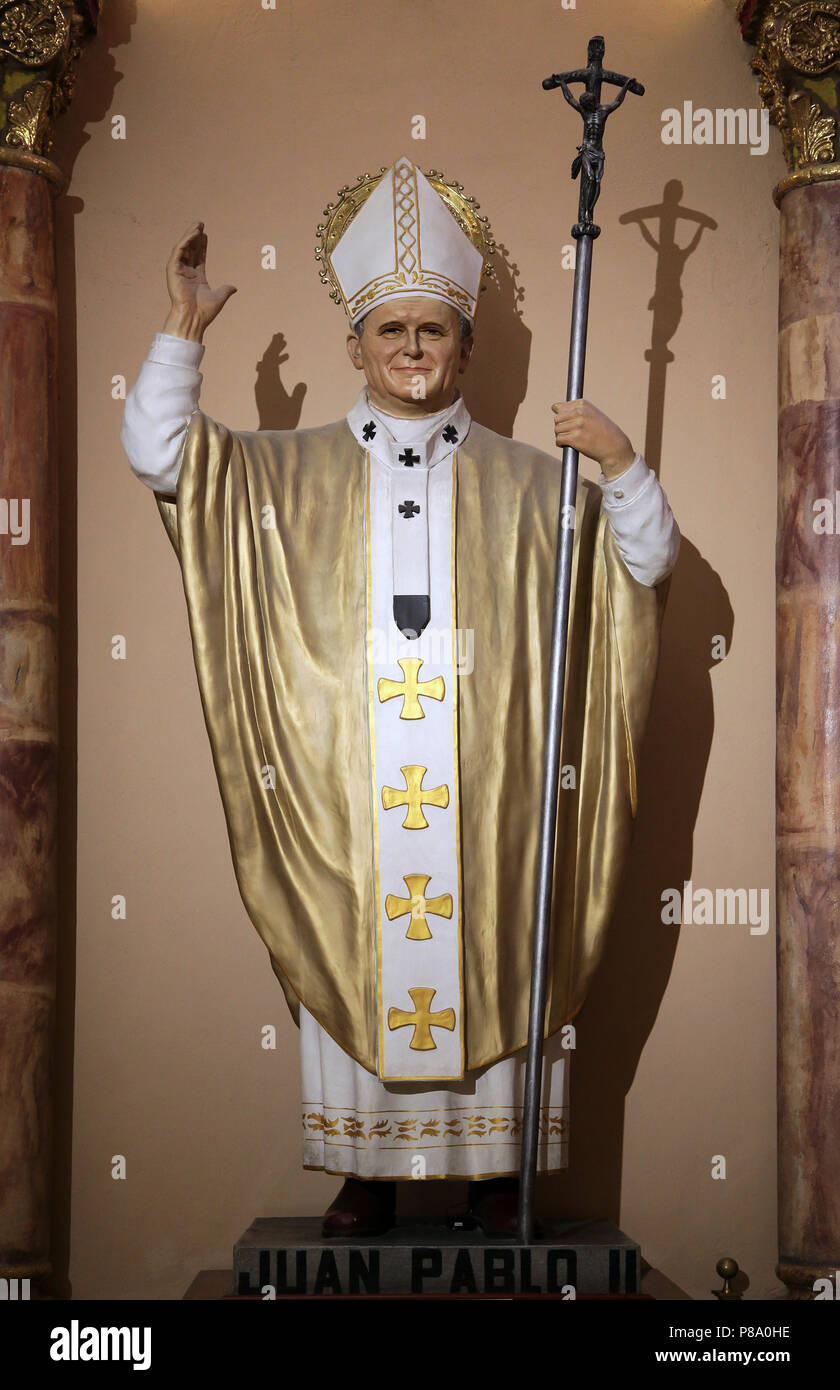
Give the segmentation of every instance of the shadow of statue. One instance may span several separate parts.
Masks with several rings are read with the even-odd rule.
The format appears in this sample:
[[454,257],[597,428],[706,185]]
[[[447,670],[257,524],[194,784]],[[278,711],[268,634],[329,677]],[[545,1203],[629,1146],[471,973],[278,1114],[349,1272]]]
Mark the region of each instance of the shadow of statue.
[[[666,182],[661,203],[627,211],[619,217],[619,224],[626,225],[636,222],[645,241],[656,253],[654,292],[647,306],[652,312],[651,345],[645,352],[645,359],[650,363],[644,454],[648,466],[659,476],[660,469],[667,366],[676,359],[669,345],[681,321],[683,300],[682,280],[687,260],[697,248],[704,229],[717,229],[717,223],[709,215],[681,206],[684,187],[678,179]],[[682,221],[697,223],[694,235],[685,246],[679,246],[677,239],[677,226]],[[658,238],[647,227],[648,222],[659,223]]]
[[[639,1059],[655,1021],[669,980],[681,927],[662,923],[662,893],[671,887],[681,891],[691,876],[694,830],[715,726],[711,670],[715,665],[712,639],[723,636],[727,653],[731,650],[734,616],[723,583],[684,534],[664,616],[659,665],[647,729],[640,755],[637,811],[630,852],[602,961],[575,1025],[577,1037],[570,1068],[570,1166],[564,1173],[541,1179],[541,1207],[563,1215],[620,1218],[625,1098],[633,1082]],[[650,1136],[650,1144],[667,1143],[670,1121],[664,1098],[656,1129]]]
[[512,437],[517,413],[526,395],[532,335],[523,319],[521,305],[525,292],[518,280],[519,269],[511,260],[507,249],[498,243],[494,259],[495,277],[481,292],[475,320],[475,347],[461,387],[465,403],[471,415],[477,422],[503,436]]
[[289,395],[281,379],[280,367],[289,360],[289,354],[284,351],[287,345],[283,332],[276,332],[256,367],[257,375],[254,390],[259,430],[295,430],[299,423],[307,387],[305,383],[299,382]]

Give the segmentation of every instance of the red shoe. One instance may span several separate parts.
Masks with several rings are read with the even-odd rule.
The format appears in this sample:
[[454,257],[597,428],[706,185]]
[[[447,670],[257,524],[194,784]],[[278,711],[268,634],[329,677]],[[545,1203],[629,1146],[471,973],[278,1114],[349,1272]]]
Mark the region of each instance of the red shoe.
[[395,1223],[396,1185],[394,1181],[364,1180],[350,1177],[346,1179],[340,1191],[324,1215],[322,1227],[323,1238],[355,1236],[362,1237],[379,1235],[391,1229]]
[[[492,1238],[512,1238],[518,1235],[519,1182],[518,1178],[503,1177],[495,1179],[475,1180],[469,1182],[469,1214],[485,1236]],[[540,1238],[543,1234],[543,1227],[535,1220],[533,1226],[533,1237]]]
[[517,1178],[496,1178],[469,1182],[469,1193],[470,1213],[485,1236],[496,1238],[509,1238],[517,1235],[518,1221],[518,1196],[519,1184]]

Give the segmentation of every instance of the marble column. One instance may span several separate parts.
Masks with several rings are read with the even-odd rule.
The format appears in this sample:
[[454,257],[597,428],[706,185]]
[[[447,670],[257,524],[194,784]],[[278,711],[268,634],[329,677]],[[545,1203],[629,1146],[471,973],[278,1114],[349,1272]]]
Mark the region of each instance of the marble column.
[[48,157],[53,122],[69,102],[81,39],[95,28],[98,8],[88,2],[62,5],[54,0],[28,0],[0,11],[0,509],[0,1276],[37,1279],[50,1273],[52,1095],[51,1091],[57,908],[57,686],[58,546],[56,357],[58,352],[53,197],[65,187],[65,175]]
[[815,1282],[840,1270],[840,173],[837,118],[840,89],[840,4],[835,0],[750,0],[740,11],[743,36],[756,47],[752,61],[763,102],[781,132],[789,173],[773,192],[780,214],[780,254],[778,423],[776,859],[777,917],[779,1275],[794,1298],[813,1298]]

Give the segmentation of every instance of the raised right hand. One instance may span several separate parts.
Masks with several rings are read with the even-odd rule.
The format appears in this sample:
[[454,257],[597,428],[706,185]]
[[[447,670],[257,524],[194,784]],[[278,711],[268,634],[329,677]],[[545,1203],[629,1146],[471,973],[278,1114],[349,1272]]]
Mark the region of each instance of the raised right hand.
[[172,304],[163,331],[201,343],[206,328],[213,320],[231,295],[236,292],[236,286],[225,284],[214,290],[210,288],[206,275],[206,259],[207,237],[204,231],[204,224],[201,220],[191,226],[173,249],[166,266],[167,286]]

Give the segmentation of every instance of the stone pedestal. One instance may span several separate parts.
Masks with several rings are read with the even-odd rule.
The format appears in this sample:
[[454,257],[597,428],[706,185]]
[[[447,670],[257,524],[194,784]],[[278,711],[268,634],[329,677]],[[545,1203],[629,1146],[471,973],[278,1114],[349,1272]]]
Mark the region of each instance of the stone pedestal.
[[641,1259],[639,1247],[609,1221],[547,1222],[545,1234],[526,1247],[509,1240],[493,1240],[475,1232],[454,1231],[431,1225],[399,1225],[385,1235],[364,1240],[323,1240],[320,1218],[258,1218],[234,1245],[233,1293],[258,1295],[267,1285],[280,1295],[391,1294],[431,1295],[472,1294],[634,1295],[639,1293]]

